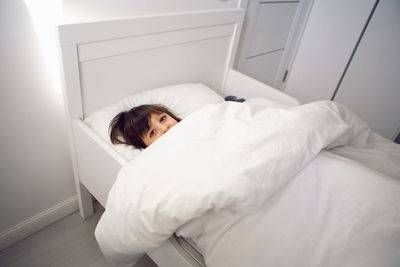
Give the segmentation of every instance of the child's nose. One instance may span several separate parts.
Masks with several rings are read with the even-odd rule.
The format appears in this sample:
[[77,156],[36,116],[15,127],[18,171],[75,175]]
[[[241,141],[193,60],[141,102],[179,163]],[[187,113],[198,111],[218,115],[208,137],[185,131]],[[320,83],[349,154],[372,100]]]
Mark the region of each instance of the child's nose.
[[170,128],[170,125],[169,124],[166,124],[162,125],[162,131],[163,133],[167,132]]

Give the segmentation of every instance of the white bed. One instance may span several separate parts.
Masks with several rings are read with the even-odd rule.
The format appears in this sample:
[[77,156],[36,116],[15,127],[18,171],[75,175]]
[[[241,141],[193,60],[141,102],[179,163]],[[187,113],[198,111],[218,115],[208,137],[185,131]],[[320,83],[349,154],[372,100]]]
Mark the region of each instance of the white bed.
[[[70,125],[70,144],[81,217],[86,218],[93,214],[92,195],[105,207],[109,192],[122,166],[126,165],[127,160],[83,121],[90,114],[127,96],[158,87],[187,83],[203,83],[216,91],[219,95],[234,95],[247,98],[259,96],[290,106],[299,105],[298,101],[272,88],[242,74],[232,69],[244,12],[241,8],[225,10],[193,12],[148,16],[106,21],[92,22],[59,26],[59,32],[64,79],[64,97]],[[184,239],[173,235],[161,246],[147,253],[159,266],[205,266],[202,256]],[[191,224],[179,230],[182,235],[191,231]],[[337,154],[347,155],[348,151],[338,149]]]
[[[105,207],[108,193],[121,167],[127,161],[82,121],[93,111],[128,96],[147,89],[188,82],[201,82],[210,86],[222,95],[232,94],[244,97],[263,96],[292,105],[298,104],[296,100],[274,89],[233,70],[234,57],[245,11],[241,9],[224,10],[170,14],[64,25],[59,25],[59,43],[61,51],[65,106],[70,126],[70,146],[73,163],[75,181],[81,215],[84,219],[93,214],[92,196]],[[187,250],[197,254],[186,242],[174,236],[161,248],[150,253],[150,257],[161,266],[200,266],[202,261],[201,257],[194,258],[188,255]]]

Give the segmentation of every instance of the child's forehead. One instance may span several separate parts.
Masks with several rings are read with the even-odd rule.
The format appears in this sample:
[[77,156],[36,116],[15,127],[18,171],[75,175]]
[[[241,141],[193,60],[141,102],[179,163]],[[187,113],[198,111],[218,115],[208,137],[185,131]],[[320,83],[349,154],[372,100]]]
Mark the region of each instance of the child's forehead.
[[158,109],[159,108],[154,107],[150,107],[147,111],[148,111],[149,116],[155,114],[153,115],[157,115],[163,113],[163,111]]
[[156,117],[157,117],[163,113],[161,112],[155,111],[151,111],[149,115],[149,118]]
[[151,112],[148,117],[148,122],[150,127],[152,125],[152,121],[156,121],[158,118],[162,113],[160,111],[159,113],[155,112]]

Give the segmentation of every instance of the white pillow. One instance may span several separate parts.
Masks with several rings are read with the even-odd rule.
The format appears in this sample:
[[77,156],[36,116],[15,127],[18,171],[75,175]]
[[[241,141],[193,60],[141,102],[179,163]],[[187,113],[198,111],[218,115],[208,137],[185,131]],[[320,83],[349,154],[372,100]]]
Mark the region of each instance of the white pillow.
[[214,91],[205,85],[200,83],[191,83],[187,84],[182,84],[147,90],[137,94],[129,96],[115,103],[93,112],[85,118],[84,122],[90,127],[107,142],[113,146],[115,149],[125,160],[130,161],[140,150],[133,148],[135,147],[124,145],[112,145],[110,140],[108,129],[111,121],[119,112],[129,110],[134,107],[145,104],[160,104],[166,107],[174,113],[178,117],[182,119],[197,109],[209,104],[216,104],[224,102],[224,98]]

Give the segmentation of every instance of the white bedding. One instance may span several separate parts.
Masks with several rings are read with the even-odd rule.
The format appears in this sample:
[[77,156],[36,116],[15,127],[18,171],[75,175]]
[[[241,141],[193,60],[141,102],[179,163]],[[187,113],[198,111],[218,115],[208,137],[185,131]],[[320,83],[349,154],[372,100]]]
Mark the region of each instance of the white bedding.
[[271,198],[256,212],[248,214],[227,210],[221,213],[210,212],[198,219],[192,221],[181,228],[177,234],[192,238],[202,250],[207,266],[283,266],[326,267],[346,266],[350,267],[399,266],[400,262],[400,193],[400,185],[389,178],[361,166],[355,168],[353,162],[331,153],[323,152]]
[[[385,175],[353,161],[321,150],[349,144],[358,149],[373,149],[378,138],[361,122],[343,107],[332,102],[318,102],[290,109],[266,108],[262,100],[256,99],[241,103],[227,103],[206,106],[188,116],[122,169],[109,195],[105,212],[96,229],[96,237],[103,252],[108,259],[119,264],[133,263],[143,253],[162,244],[173,232],[193,238],[203,251],[208,266],[321,266],[356,266],[367,261],[372,266],[398,266],[400,254],[400,186],[398,179],[400,158],[399,149],[394,145],[388,145],[395,156]],[[380,164],[373,164],[374,169],[380,169]]]

